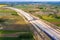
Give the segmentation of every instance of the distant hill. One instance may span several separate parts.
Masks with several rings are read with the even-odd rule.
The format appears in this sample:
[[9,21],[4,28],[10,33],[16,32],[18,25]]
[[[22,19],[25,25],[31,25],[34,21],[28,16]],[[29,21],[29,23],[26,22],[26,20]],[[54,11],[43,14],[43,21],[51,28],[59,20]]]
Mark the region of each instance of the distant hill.
[[23,4],[47,4],[56,5],[60,5],[60,2],[0,2],[0,4],[16,4],[14,5]]

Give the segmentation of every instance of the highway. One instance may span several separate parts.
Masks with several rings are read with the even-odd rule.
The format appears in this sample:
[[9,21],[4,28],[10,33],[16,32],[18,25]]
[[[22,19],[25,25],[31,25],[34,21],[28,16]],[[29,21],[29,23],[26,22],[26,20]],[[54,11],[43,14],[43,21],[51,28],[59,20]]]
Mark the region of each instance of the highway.
[[38,33],[40,29],[45,33],[52,39],[50,40],[60,40],[60,32],[51,27],[45,23],[38,19],[36,19],[33,17],[28,13],[23,11],[23,10],[15,8],[9,7],[5,7],[13,10],[16,10],[14,11],[18,12],[24,16],[27,20],[28,21],[36,28],[37,31],[38,29]]

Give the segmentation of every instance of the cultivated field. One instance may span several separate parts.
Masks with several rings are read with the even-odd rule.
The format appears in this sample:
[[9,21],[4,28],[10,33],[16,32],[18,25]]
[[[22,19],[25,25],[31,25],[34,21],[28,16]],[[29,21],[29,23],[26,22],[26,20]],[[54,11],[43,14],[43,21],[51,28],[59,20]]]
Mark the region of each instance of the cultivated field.
[[[19,8],[33,15],[45,20],[51,23],[60,27],[60,6],[52,5],[54,6],[50,5],[45,4],[47,5],[39,5],[35,4],[37,5],[33,5],[29,4],[31,5],[18,5],[14,7]],[[27,9],[27,10],[26,11],[26,9]]]
[[[17,14],[18,13],[13,10],[5,8],[0,8],[0,40],[18,40],[16,39],[20,40],[24,39],[22,40],[33,40],[33,38],[32,31],[31,33],[29,26],[30,28],[29,23],[25,22],[23,18]],[[25,37],[26,37],[26,38],[25,39]]]
[[4,5],[0,4],[0,7],[6,6],[8,5]]

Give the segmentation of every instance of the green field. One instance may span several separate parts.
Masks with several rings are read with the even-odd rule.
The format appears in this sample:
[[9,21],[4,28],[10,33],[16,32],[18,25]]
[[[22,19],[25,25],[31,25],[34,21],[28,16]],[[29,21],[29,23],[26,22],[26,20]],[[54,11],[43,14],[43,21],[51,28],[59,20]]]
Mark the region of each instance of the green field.
[[34,40],[32,34],[33,33],[27,32],[21,32],[19,36],[17,37],[0,37],[0,40]]
[[9,34],[19,32],[21,31],[9,30],[0,30],[0,34]]
[[0,37],[0,40],[34,40],[32,39],[22,39],[15,37]]
[[55,19],[57,18],[45,15],[40,16],[42,15],[35,15],[38,17],[51,23],[56,25],[60,27],[60,19]]
[[[19,8],[31,14],[40,18],[49,22],[58,26],[60,26],[60,14],[59,15],[60,12],[60,7],[56,6],[52,5],[54,6],[50,5],[46,6],[47,5],[27,5],[23,6],[25,5],[19,5],[21,6],[16,6],[16,8]],[[54,14],[52,13],[55,13],[56,11],[57,13],[56,12],[57,16],[59,16],[59,18],[55,18],[53,15],[56,15]],[[51,14],[51,13],[53,14],[50,16],[48,15]],[[54,12],[54,10],[55,10],[55,11]],[[59,11],[57,11],[57,10],[58,10]],[[36,14],[36,12],[37,12],[37,13]]]
[[[15,10],[7,9],[7,8],[0,8],[0,27],[3,27],[3,29],[0,30],[0,35],[2,35],[0,36],[0,40],[33,40],[33,37],[32,37],[33,36],[31,32],[29,27],[31,27],[29,26],[29,23],[25,22],[23,18],[17,14],[17,12],[14,11]],[[18,37],[5,37],[5,36],[4,37],[1,37],[1,36],[3,36],[3,33],[5,35],[6,34],[6,35],[11,35],[12,36],[12,34],[18,33],[19,36]],[[27,34],[27,33],[29,33]],[[26,36],[24,37],[24,36]],[[20,34],[19,33],[20,33]],[[30,36],[31,35],[31,36]],[[20,37],[21,37],[21,38]],[[26,38],[25,38],[26,37]],[[29,37],[29,38],[28,38]]]
[[0,4],[0,8],[1,7],[7,6],[8,5]]
[[[22,30],[23,27],[23,29],[26,28],[24,31],[27,31],[29,28],[28,23],[26,23],[22,17],[17,14],[18,13],[13,10],[2,8],[0,10],[1,10],[0,13],[0,20],[1,24],[0,22],[1,26],[6,27],[8,28],[6,29],[11,28],[11,30],[18,30]],[[14,28],[15,28],[16,29],[14,29]],[[5,30],[5,29],[4,28],[4,30]],[[20,29],[19,29],[19,28],[20,28]]]

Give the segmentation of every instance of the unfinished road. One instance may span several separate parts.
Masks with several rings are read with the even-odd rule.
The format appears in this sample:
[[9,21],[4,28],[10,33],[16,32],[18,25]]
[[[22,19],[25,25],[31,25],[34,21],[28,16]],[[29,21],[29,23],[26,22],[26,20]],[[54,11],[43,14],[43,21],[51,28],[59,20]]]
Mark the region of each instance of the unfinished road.
[[15,8],[9,7],[5,7],[13,10],[16,10],[14,11],[18,12],[24,16],[27,20],[28,21],[35,27],[38,32],[41,30],[51,38],[51,40],[60,40],[60,32],[56,30],[50,26],[40,20],[33,17],[28,13],[23,11],[23,10]]

